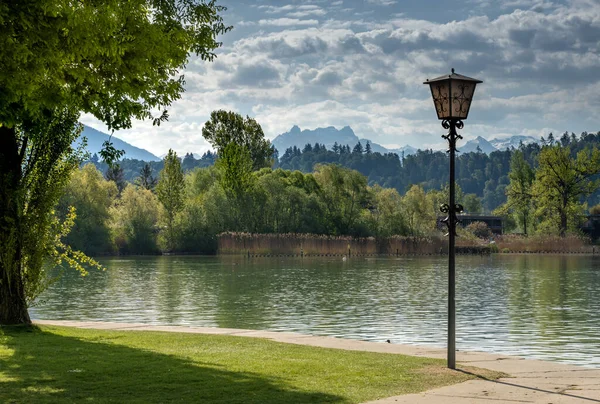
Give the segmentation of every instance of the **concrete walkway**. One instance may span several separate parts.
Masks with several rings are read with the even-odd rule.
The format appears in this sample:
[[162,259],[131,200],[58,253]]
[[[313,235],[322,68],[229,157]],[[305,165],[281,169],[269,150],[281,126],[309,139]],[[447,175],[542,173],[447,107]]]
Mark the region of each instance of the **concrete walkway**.
[[[414,404],[513,403],[567,404],[574,403],[600,403],[600,369],[594,369],[514,357],[472,352],[457,352],[458,368],[464,365],[504,372],[511,376],[494,381],[482,380],[473,380],[420,393],[387,398],[375,401],[369,404],[406,403]],[[158,326],[138,324],[94,322],[56,321],[36,320],[36,324],[112,330],[158,331],[173,332],[231,335],[249,337],[264,338],[279,342],[340,349],[401,354],[425,357],[446,358],[446,349],[350,340],[328,337],[309,336],[292,333],[202,327]]]

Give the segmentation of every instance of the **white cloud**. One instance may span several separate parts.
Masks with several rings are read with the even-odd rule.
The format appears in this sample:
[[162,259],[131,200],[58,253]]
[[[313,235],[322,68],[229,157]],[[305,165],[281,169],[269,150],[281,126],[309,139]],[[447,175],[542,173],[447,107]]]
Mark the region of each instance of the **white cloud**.
[[[417,147],[439,144],[442,130],[435,118],[428,92],[422,81],[456,68],[457,72],[483,79],[463,135],[468,138],[480,135],[490,138],[496,135],[542,133],[550,128],[573,131],[599,131],[600,123],[597,112],[600,106],[600,6],[597,0],[572,0],[565,4],[528,0],[513,0],[484,5],[495,10],[490,16],[474,13],[462,19],[421,20],[389,0],[373,0],[384,8],[360,1],[361,9],[351,0],[330,3],[308,4],[260,5],[252,8],[258,15],[244,15],[244,37],[226,44],[213,64],[191,59],[186,73],[187,91],[171,109],[171,121],[157,129],[144,122],[123,133],[124,139],[161,155],[172,145],[183,148],[177,152],[201,152],[208,146],[197,134],[213,109],[222,108],[255,115],[270,138],[288,130],[294,123],[306,128],[351,125],[359,137],[367,137],[380,144],[410,144]],[[472,0],[457,0],[457,5],[474,9]],[[348,17],[354,13],[367,11],[365,18]],[[330,9],[341,6],[348,7],[347,13]],[[316,19],[328,15],[328,20]]]
[[258,21],[258,25],[265,26],[277,26],[281,27],[296,26],[310,26],[319,24],[318,20],[311,19],[305,20],[294,18],[279,18],[275,19],[263,19]]
[[395,0],[367,0],[367,3],[380,6],[390,6],[395,4],[398,2]]

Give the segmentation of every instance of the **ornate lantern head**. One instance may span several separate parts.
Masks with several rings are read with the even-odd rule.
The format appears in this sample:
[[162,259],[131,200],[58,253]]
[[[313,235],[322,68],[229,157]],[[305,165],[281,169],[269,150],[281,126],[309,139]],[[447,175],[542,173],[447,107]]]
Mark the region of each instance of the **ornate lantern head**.
[[435,108],[439,119],[444,120],[452,119],[461,120],[467,119],[469,111],[476,85],[483,82],[482,81],[455,73],[453,68],[452,73],[429,80],[423,83],[430,86]]

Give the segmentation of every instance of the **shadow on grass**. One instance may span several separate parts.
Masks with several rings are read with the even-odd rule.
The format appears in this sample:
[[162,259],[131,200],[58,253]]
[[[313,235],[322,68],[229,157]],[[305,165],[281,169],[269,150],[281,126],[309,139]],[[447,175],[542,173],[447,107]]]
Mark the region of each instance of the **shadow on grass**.
[[[173,402],[198,403],[342,403],[347,401],[342,397],[315,392],[299,391],[280,378],[242,372],[231,371],[209,363],[198,364],[181,358],[105,342],[107,338],[94,340],[62,336],[33,327],[1,327],[0,332],[0,401],[11,403],[106,402],[125,403],[158,403]],[[8,348],[8,354],[2,352],[2,348]]]

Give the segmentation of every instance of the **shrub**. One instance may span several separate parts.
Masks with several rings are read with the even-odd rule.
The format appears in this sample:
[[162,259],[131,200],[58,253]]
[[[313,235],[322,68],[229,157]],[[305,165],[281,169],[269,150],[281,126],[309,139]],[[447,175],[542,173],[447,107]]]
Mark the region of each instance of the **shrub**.
[[492,233],[486,223],[482,222],[474,222],[466,226],[466,230],[473,234],[474,235],[479,238],[487,239],[491,237]]

